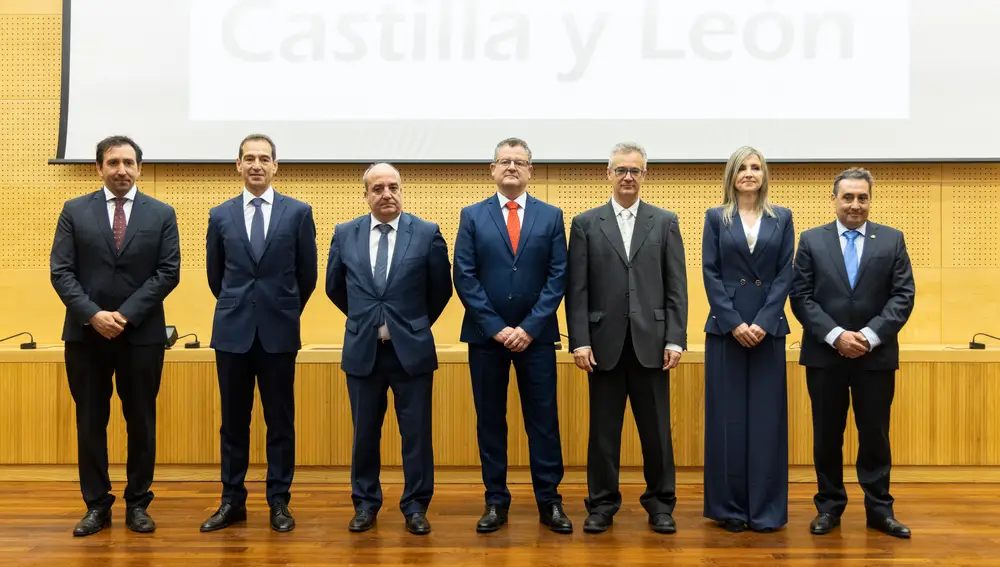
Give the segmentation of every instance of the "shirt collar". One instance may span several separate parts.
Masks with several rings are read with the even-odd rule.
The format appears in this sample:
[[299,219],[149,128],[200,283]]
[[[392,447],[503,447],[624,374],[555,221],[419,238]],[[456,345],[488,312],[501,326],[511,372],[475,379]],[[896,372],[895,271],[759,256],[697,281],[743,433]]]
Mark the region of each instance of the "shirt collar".
[[[523,191],[517,198],[513,199],[519,206],[519,208],[524,209],[526,204],[527,192]],[[497,194],[498,199],[502,207],[506,208],[506,204],[512,200],[503,195],[503,194],[498,191]]]
[[383,224],[387,224],[391,226],[394,231],[398,232],[398,226],[401,215],[401,213],[392,220],[386,223],[384,223],[375,218],[373,214],[370,214],[371,220],[371,230],[376,230],[377,226]]
[[[128,191],[124,197],[127,202],[134,201],[137,192],[137,188],[134,184],[133,187]],[[103,189],[106,201],[111,201],[117,198],[111,191],[104,187]]]
[[[274,196],[274,192],[273,188],[269,186],[265,192],[260,197],[265,204],[271,205],[273,204]],[[244,208],[250,206],[251,200],[257,198],[244,187],[243,196]]]
[[[839,219],[836,220],[837,232],[838,236],[843,236],[846,231],[850,230],[841,223]],[[862,237],[866,236],[867,220],[862,226],[854,230],[860,233]]]
[[629,210],[633,217],[633,218],[637,217],[637,212],[640,201],[638,198],[635,203],[627,209],[621,205],[612,197],[611,199],[611,203],[616,217],[620,215],[623,210]]

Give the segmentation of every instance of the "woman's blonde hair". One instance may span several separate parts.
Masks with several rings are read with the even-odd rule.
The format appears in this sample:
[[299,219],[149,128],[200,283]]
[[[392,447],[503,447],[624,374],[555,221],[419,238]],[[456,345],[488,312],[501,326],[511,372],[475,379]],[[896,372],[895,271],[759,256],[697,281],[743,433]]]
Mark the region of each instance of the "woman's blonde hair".
[[762,153],[750,146],[743,146],[735,151],[730,157],[726,166],[723,179],[723,210],[722,221],[728,227],[737,213],[737,191],[735,185],[735,179],[740,167],[748,157],[756,156],[761,161],[762,179],[755,206],[756,211],[772,217],[776,217],[774,209],[768,199],[769,174],[767,163]]

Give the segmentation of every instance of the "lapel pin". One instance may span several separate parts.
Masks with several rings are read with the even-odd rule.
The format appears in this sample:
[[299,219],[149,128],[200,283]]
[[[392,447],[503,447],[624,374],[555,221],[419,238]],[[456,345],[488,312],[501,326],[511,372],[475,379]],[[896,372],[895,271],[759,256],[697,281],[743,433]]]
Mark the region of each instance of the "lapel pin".
[[874,234],[870,235],[870,237],[871,239],[875,239],[876,238],[875,234]]

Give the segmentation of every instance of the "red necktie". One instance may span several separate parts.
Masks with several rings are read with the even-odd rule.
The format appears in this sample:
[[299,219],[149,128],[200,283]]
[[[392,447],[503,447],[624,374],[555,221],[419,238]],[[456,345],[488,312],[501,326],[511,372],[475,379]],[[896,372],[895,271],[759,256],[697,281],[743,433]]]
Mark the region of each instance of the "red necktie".
[[123,243],[127,225],[124,209],[126,198],[115,198],[115,205],[113,227],[112,225],[114,240],[117,248],[120,252]]
[[520,223],[517,212],[520,205],[514,201],[508,201],[505,206],[508,208],[507,227],[511,243],[513,253],[516,254],[518,246],[520,231]]

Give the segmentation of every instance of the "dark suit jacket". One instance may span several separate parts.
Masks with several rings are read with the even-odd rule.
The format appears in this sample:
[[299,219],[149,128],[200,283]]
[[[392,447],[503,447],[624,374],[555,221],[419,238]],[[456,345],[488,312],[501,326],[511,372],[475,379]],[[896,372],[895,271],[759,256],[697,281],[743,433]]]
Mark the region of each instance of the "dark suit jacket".
[[256,334],[267,353],[294,352],[301,348],[300,329],[300,316],[317,283],[317,253],[314,222],[310,205],[275,192],[264,252],[259,263],[255,261],[246,229],[242,194],[211,209],[207,233],[206,260],[209,286],[217,301],[214,317],[211,347],[224,352],[244,353],[250,350]]
[[554,343],[560,341],[556,312],[565,292],[566,250],[565,227],[561,210],[527,195],[518,249],[514,255],[498,198],[495,194],[486,200],[464,208],[461,212],[459,230],[455,245],[454,282],[458,295],[466,309],[461,332],[461,342],[486,344],[505,327],[521,327],[538,343]]
[[764,214],[761,219],[755,249],[751,256],[740,217],[737,213],[728,227],[723,223],[723,206],[707,209],[705,220],[702,245],[703,277],[710,308],[704,331],[718,336],[729,334],[742,323],[756,324],[772,336],[784,338],[790,331],[783,309],[792,284],[792,265],[794,246],[794,231],[791,210],[774,206],[775,218]]
[[673,343],[686,349],[687,307],[687,283],[684,251],[677,214],[640,201],[635,219],[629,257],[625,252],[623,240],[611,202],[585,212],[573,218],[569,247],[569,282],[567,292],[567,316],[570,350],[590,345],[601,370],[609,370],[617,365],[623,348],[626,331],[630,328],[635,355],[645,368],[659,368],[663,366],[665,344]]
[[446,306],[452,294],[447,248],[438,226],[408,213],[401,213],[385,289],[381,296],[375,289],[370,248],[371,214],[337,226],[330,247],[326,284],[327,295],[347,317],[342,359],[342,367],[345,373],[358,376],[370,375],[375,363],[378,329],[384,322],[387,326],[395,352],[406,372],[411,375],[430,373],[437,369],[436,350],[431,328]]
[[[899,230],[869,222],[855,287],[850,288],[836,222],[805,231],[800,237],[799,246],[795,259],[793,283],[790,299],[793,312],[803,326],[803,333],[800,364],[804,366],[826,368],[843,365],[851,365],[868,370],[889,370],[898,368],[898,334],[909,317],[914,305],[915,285],[903,235]],[[856,359],[844,358],[823,340],[837,325],[849,331],[859,331],[866,326],[872,329],[882,342],[880,346]]]
[[142,345],[165,344],[164,298],[179,284],[180,266],[179,239],[175,212],[172,207],[138,191],[134,198],[121,252],[116,249],[103,189],[66,202],[59,217],[50,259],[51,283],[67,308],[62,337],[63,341],[82,341],[90,318],[99,311],[118,311],[129,321],[122,336],[132,344]]

